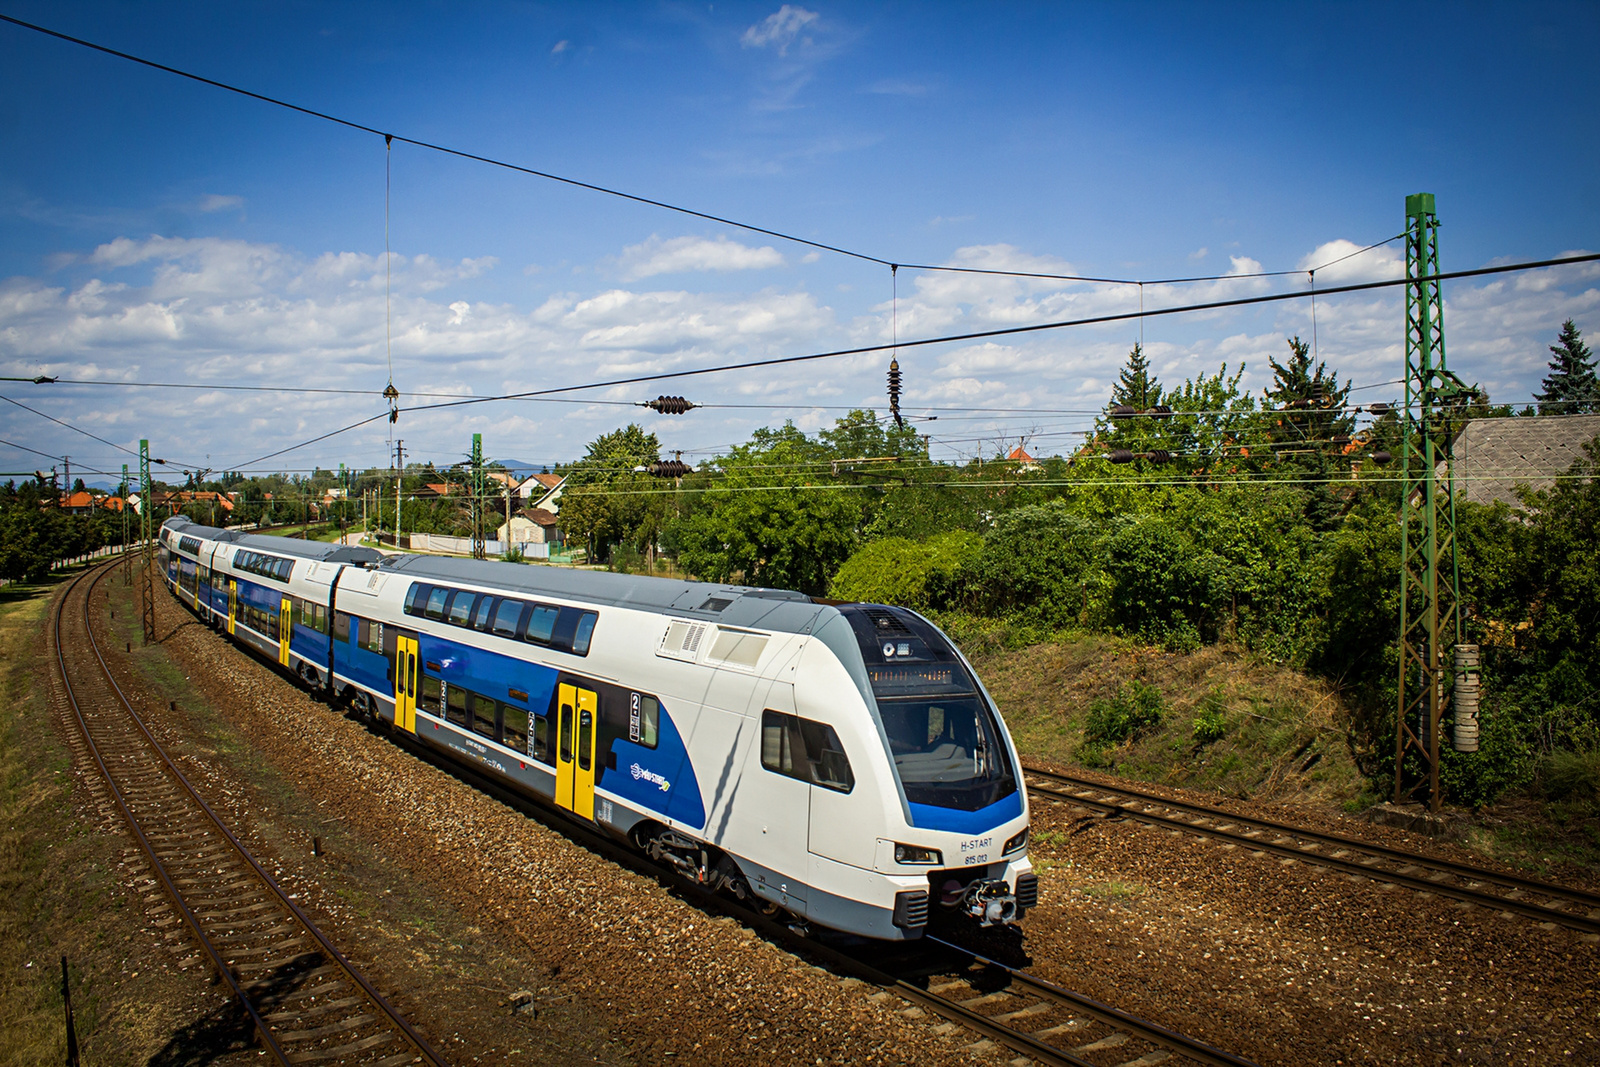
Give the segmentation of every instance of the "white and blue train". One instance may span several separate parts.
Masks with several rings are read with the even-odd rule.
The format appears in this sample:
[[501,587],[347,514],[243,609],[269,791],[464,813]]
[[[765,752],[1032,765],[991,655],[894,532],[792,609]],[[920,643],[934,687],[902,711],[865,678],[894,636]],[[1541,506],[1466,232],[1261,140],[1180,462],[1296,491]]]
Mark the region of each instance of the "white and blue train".
[[1037,881],[1028,857],[1028,806],[1019,759],[995,705],[960,652],[934,625],[910,610],[875,605],[822,603],[795,592],[374,551],[203,527],[179,516],[164,523],[160,538],[161,565],[174,595],[208,623],[357,710],[663,860],[697,882],[809,923],[874,939],[920,938],[934,905],[988,924],[1014,922],[1037,901]]

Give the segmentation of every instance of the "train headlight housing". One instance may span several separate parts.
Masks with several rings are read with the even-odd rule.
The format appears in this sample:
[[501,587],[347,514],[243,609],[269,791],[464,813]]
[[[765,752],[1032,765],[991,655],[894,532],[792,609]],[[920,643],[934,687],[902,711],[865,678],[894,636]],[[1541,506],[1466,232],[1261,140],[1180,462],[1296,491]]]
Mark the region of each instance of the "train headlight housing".
[[1002,851],[1002,856],[1008,856],[1023,849],[1027,846],[1029,835],[1029,829],[1025,826],[1022,831],[1007,840]]
[[937,849],[899,843],[894,845],[894,858],[897,863],[912,865],[942,865],[943,861],[941,851]]

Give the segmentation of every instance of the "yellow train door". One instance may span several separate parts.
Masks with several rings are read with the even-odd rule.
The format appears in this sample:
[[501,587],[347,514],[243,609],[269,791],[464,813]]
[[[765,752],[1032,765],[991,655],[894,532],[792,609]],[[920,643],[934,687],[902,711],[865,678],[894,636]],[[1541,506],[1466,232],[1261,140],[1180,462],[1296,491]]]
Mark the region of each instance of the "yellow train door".
[[291,598],[283,597],[281,601],[278,630],[279,644],[279,663],[287,668],[290,664],[290,642],[293,620]]
[[417,678],[418,638],[401,635],[396,638],[395,665],[395,726],[414,734],[417,702]]
[[598,724],[598,698],[595,692],[570,684],[563,683],[558,686],[558,727],[556,801],[558,806],[588,819],[593,819],[594,805],[595,754]]
[[229,635],[235,635],[235,626],[238,613],[238,593],[236,580],[230,578],[228,582],[228,610],[226,622],[226,628]]

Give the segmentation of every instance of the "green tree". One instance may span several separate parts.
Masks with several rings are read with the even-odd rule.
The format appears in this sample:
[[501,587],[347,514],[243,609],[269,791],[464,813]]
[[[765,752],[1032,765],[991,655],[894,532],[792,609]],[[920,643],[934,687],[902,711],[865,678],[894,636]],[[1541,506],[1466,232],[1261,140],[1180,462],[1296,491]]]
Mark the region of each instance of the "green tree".
[[1163,395],[1161,384],[1150,371],[1150,365],[1143,353],[1141,344],[1136,341],[1113,389],[1110,402],[1111,406],[1126,405],[1141,413],[1161,403]]
[[[684,515],[672,521],[663,537],[685,569],[705,580],[793,589],[821,596],[834,572],[848,559],[860,541],[867,510],[866,491],[840,479],[832,473],[837,452],[827,441],[811,439],[789,422],[779,429],[758,429],[750,441],[717,460],[715,476]],[[852,433],[848,452],[861,442]]]
[[672,506],[670,486],[640,470],[659,460],[659,442],[656,435],[634,424],[600,436],[590,443],[585,457],[567,471],[567,483],[561,501],[562,526],[569,538],[586,542],[592,560],[608,560],[611,546],[624,543],[643,553],[654,546]]
[[1596,362],[1573,320],[1569,318],[1563,324],[1556,344],[1548,347],[1554,357],[1549,364],[1550,373],[1542,380],[1543,391],[1535,395],[1540,415],[1565,415],[1600,412],[1600,384],[1596,375]]

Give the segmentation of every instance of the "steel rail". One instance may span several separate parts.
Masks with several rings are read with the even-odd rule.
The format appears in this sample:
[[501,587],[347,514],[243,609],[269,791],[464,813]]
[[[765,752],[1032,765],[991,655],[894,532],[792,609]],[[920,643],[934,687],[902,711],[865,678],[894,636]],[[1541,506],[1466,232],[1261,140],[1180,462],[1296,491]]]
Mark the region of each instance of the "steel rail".
[[[1268,840],[1226,828],[1234,825],[1310,842],[1315,846],[1329,846],[1416,868],[1432,868],[1441,876],[1451,876],[1482,884],[1497,885],[1513,892],[1530,893],[1582,907],[1600,910],[1600,896],[1575,888],[1492,871],[1325,832],[1311,830],[1169,798],[1124,785],[1115,786],[1024,765],[1024,777],[1045,782],[1029,781],[1028,788],[1035,794],[1199,836],[1222,839],[1247,848],[1320,865],[1381,882],[1387,882],[1542,921],[1560,924],[1590,934],[1600,934],[1600,914],[1577,914],[1562,909],[1412,874],[1321,852],[1294,844]],[[1217,822],[1217,826],[1202,826],[1183,818],[1132,808],[1123,803],[1092,799],[1084,794],[1097,793]]]
[[118,786],[93,737],[70,680],[61,639],[62,619],[65,613],[67,600],[77,589],[79,583],[92,578],[85,596],[87,617],[87,601],[101,572],[99,568],[78,575],[63,592],[52,621],[52,637],[63,688],[89,752],[130,830],[144,852],[167,895],[210,959],[217,974],[228,986],[234,998],[251,1019],[265,1049],[281,1067],[290,1067],[288,1057],[244,990],[235,974],[222,958],[217,948],[206,935],[197,917],[187,905],[131,809],[123,792]]
[[[711,892],[599,831],[509,788],[466,761],[444,754],[398,731],[374,728],[380,735],[451,776],[540,821],[620,865],[653,878],[666,887],[746,925],[798,955],[809,956],[898,995],[916,1005],[1042,1063],[1068,1067],[1096,1067],[1093,1063],[1067,1050],[921,986],[857,955],[797,933],[785,924],[727,896]],[[1003,970],[1014,980],[1039,996],[1093,1017],[1118,1031],[1126,1032],[1210,1067],[1255,1067],[1247,1061],[1044,980],[990,960],[970,950],[930,937],[923,939]]]
[[[414,1053],[434,1067],[446,1067],[446,1061],[333,944],[314,921],[291,899],[197,791],[165,752],[114,678],[94,636],[89,610],[94,586],[110,570],[104,565],[75,578],[69,592],[85,579],[90,579],[84,602],[84,623],[89,645],[107,685],[140,733],[166,773],[179,785],[271,895],[301,925],[325,955],[383,1016]],[[151,843],[145,836],[99,753],[73,691],[60,641],[61,620],[65,613],[67,596],[63,595],[58,606],[54,626],[58,664],[64,685],[85,738],[118,803],[167,892],[241,1002],[269,1047],[277,1047],[281,1062],[288,1063],[270,1030],[190,909],[186,905]]]
[[1014,983],[1024,986],[1035,994],[1047,998],[1123,1031],[1129,1032],[1196,1062],[1213,1067],[1254,1067],[1253,1063],[1185,1035],[1131,1015],[1116,1008],[985,956],[972,950],[929,935],[925,940],[946,947],[988,967],[1000,970]]

